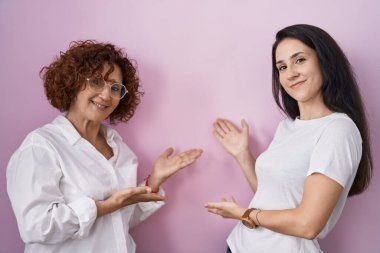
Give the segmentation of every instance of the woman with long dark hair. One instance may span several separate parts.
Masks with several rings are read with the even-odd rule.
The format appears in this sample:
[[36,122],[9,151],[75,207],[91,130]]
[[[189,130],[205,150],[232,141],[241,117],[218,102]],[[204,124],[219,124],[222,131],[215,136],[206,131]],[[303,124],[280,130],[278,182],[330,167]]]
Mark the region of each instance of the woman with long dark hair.
[[330,232],[338,220],[348,196],[362,193],[368,187],[372,174],[372,161],[368,129],[364,108],[356,81],[349,62],[339,46],[330,35],[318,27],[300,24],[287,27],[278,32],[272,50],[273,81],[272,86],[274,99],[279,107],[289,117],[280,123],[269,147],[257,159],[251,154],[248,143],[249,135],[247,122],[242,121],[242,132],[227,119],[217,119],[214,125],[214,134],[227,151],[237,160],[255,194],[248,208],[240,207],[233,198],[205,205],[208,211],[225,217],[241,220],[233,230],[227,240],[229,252],[245,253],[262,252],[280,252],[285,253],[306,252],[310,253],[322,252],[317,241]]

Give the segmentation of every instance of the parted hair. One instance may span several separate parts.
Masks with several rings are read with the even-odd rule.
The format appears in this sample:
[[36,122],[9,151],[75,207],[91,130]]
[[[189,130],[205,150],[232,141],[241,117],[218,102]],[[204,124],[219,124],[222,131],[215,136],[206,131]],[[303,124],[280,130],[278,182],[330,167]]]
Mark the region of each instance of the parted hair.
[[93,40],[86,40],[84,41],[75,41],[71,42],[68,50],[59,54],[49,66],[45,66],[40,70],[40,75],[43,80],[46,95],[51,105],[61,111],[68,111],[71,104],[80,90],[86,88],[86,78],[101,75],[105,63],[110,64],[110,69],[104,77],[106,81],[108,76],[114,69],[115,64],[120,68],[122,75],[122,82],[127,88],[128,92],[120,101],[118,105],[110,115],[108,119],[112,125],[121,122],[127,122],[133,115],[143,93],[139,90],[140,86],[136,68],[125,52],[121,49],[110,43],[100,43]]
[[275,42],[272,48],[272,92],[275,100],[279,108],[294,120],[300,113],[297,101],[287,94],[280,84],[279,77],[279,72],[276,66],[276,60],[275,56],[277,47],[284,39],[288,38],[297,39],[312,49],[316,52],[323,76],[322,92],[324,104],[332,111],[345,113],[353,120],[360,132],[362,139],[362,155],[354,182],[349,192],[349,196],[362,193],[368,188],[373,172],[373,163],[369,135],[369,130],[364,107],[357,82],[350,64],[344,53],[335,40],[325,31],[315,26],[303,24],[298,24],[287,27],[277,32]]

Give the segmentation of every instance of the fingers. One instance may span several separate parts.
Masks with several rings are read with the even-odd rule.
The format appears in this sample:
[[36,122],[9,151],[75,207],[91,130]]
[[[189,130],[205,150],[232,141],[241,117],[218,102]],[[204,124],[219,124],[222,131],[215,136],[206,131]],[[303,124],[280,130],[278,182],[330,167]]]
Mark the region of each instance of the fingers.
[[226,217],[226,214],[223,208],[222,209],[223,205],[219,202],[213,203],[207,203],[203,206],[208,209],[207,210],[208,212],[224,217],[222,218]]
[[146,202],[159,201],[163,201],[165,200],[165,196],[156,194],[154,193],[150,193],[142,195],[141,194],[140,202]]
[[224,137],[225,136],[231,132],[236,132],[238,131],[234,124],[232,124],[229,120],[225,119],[218,119],[214,122],[213,127],[214,125],[214,135],[219,139],[223,139]]
[[203,152],[203,150],[201,149],[190,149],[192,150],[188,150],[179,154],[180,157],[187,158],[193,158],[195,159],[199,157]]
[[207,208],[208,212],[219,215],[221,215],[220,210],[212,208]]
[[200,157],[203,152],[203,150],[201,149],[193,149],[186,151],[177,155],[178,159],[179,159],[179,163],[181,167],[184,167],[196,161],[198,157]]
[[151,188],[146,186],[139,186],[137,187],[132,187],[124,189],[124,193],[130,196],[141,194],[151,193],[149,192],[151,192]]
[[231,196],[229,199],[223,197],[222,199],[221,197],[221,202],[229,202],[236,203],[236,199],[235,201],[234,197]]
[[242,131],[244,135],[248,135],[249,130],[249,126],[248,125],[244,119],[241,120]]
[[225,124],[228,128],[229,129],[231,130],[229,131],[237,131],[237,127],[236,129],[235,125],[231,124],[233,123],[228,120],[223,120]]
[[174,148],[170,147],[169,148],[165,150],[163,154],[160,156],[167,158],[172,154],[174,150],[172,149]]
[[225,135],[222,135],[215,130],[214,129],[213,133],[216,138],[220,141],[221,141],[225,138],[223,136]]
[[224,136],[231,131],[227,125],[224,120],[220,119],[218,119],[214,122],[213,127],[214,125],[214,131],[219,135],[222,137]]
[[157,201],[161,201],[165,199],[165,197],[161,195],[155,193],[151,193],[151,188],[146,186],[141,186],[137,187],[134,187],[126,188],[124,191],[125,196],[129,199],[132,199],[134,203],[139,202]]
[[[177,157],[181,158],[183,160],[189,160],[187,159],[193,160],[197,159],[203,152],[203,150],[201,149],[191,149],[177,155]],[[166,158],[170,158],[168,157],[173,154],[173,148],[168,148],[161,156]]]
[[223,203],[221,202],[211,202],[207,203],[203,206],[209,209],[221,209],[223,207]]

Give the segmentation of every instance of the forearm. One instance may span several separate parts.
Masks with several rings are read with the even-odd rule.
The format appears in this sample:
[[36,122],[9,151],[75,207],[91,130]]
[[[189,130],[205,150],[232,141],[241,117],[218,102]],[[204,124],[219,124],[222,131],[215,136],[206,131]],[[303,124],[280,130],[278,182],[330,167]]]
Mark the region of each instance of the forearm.
[[303,238],[308,239],[314,239],[320,232],[324,228],[325,223],[319,221],[306,213],[302,208],[298,207],[299,208],[280,210],[263,210],[258,213],[258,211],[255,211],[250,214],[251,219],[258,225],[276,232],[284,234]]
[[[309,239],[313,239],[322,231],[329,219],[336,205],[343,190],[342,186],[333,180],[323,174],[315,173],[308,177],[305,182],[303,197],[299,205],[293,209],[280,210],[274,211],[262,210],[257,216],[260,224],[264,227],[277,232],[285,234]],[[251,217],[255,222],[257,212],[251,213]]]
[[235,157],[235,158],[242,170],[253,192],[256,192],[257,188],[257,179],[255,171],[255,167],[256,159],[254,158],[249,150],[246,151],[241,153]]
[[117,210],[118,209],[116,205],[109,202],[110,201],[106,202],[108,201],[106,200],[102,201],[97,201],[95,202],[97,210],[97,217],[95,218],[99,218],[103,216],[111,213]]

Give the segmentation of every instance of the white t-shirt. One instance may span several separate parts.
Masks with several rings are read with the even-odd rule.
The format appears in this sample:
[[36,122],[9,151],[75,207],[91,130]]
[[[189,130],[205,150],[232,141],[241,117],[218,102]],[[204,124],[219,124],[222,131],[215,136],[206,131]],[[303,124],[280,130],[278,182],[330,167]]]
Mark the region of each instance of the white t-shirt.
[[227,242],[233,253],[267,253],[271,252],[292,253],[313,253],[322,252],[317,240],[325,237],[335,225],[342,211],[359,164],[362,152],[362,140],[359,132],[355,124],[345,113],[334,113],[321,118],[310,120],[297,120],[286,119],[279,124],[274,138],[268,149],[257,158],[256,165],[256,172],[258,183],[257,190],[249,206],[266,210],[277,210],[295,208],[300,204],[303,195],[304,185],[307,176],[317,172],[325,175],[342,185],[344,189],[333,212],[326,225],[316,239],[310,240],[278,233],[262,227],[255,229],[246,228],[240,221],[228,237]]
[[135,253],[136,246],[129,233],[129,229],[149,216],[164,204],[161,202],[152,202],[140,203],[123,208],[97,219],[95,200],[105,199],[120,189],[136,186],[137,168],[138,164],[137,157],[122,140],[119,134],[115,130],[103,125],[101,129],[115,156],[108,160],[86,140],[82,138],[67,118],[59,115],[54,121],[30,133],[10,159],[7,170],[7,189],[17,221],[21,237],[25,243],[25,252],[48,253],[102,253],[106,252]]

